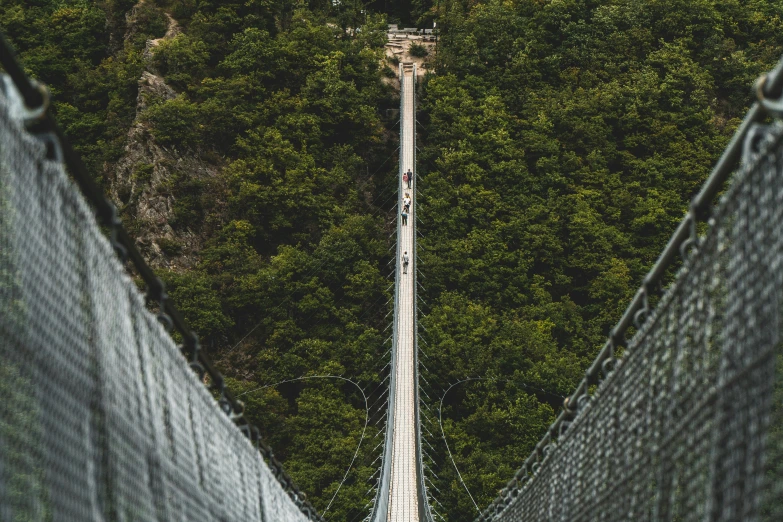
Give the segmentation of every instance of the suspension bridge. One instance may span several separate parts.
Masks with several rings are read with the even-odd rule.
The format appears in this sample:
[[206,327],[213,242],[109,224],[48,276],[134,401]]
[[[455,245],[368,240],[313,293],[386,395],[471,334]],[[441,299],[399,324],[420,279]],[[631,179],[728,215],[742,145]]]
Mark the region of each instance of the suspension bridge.
[[[68,144],[48,110],[48,90],[26,77],[6,42],[0,38],[0,60],[7,75],[0,76],[0,391],[0,520],[322,520],[244,415],[242,404],[231,392],[121,224],[116,211]],[[477,521],[698,520],[783,520],[779,465],[783,459],[782,412],[779,358],[783,278],[783,115],[783,62],[754,86],[757,99],[681,223],[582,380],[536,448]],[[416,247],[416,68],[411,64],[400,64],[400,196],[411,195],[407,221],[398,212],[391,368],[381,465],[368,516],[369,522],[430,522],[443,517],[432,510],[423,460],[420,410]],[[127,272],[129,262],[148,287],[142,295]],[[172,341],[170,329],[180,332],[181,346]],[[410,189],[402,178],[411,171]]]

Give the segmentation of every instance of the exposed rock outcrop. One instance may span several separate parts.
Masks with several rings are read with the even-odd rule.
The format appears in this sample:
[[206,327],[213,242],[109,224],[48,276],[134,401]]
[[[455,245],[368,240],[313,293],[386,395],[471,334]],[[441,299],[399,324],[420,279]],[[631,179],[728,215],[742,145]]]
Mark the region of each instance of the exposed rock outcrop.
[[[155,268],[167,267],[176,270],[192,268],[198,261],[203,239],[199,225],[177,215],[177,187],[184,181],[204,181],[213,180],[219,172],[219,167],[204,161],[193,151],[181,151],[158,144],[150,131],[150,124],[144,119],[144,113],[153,102],[172,99],[178,94],[148,67],[140,77],[135,119],[129,131],[123,155],[117,163],[107,168],[106,177],[109,182],[110,193],[134,235],[139,247],[149,263]],[[170,18],[170,29],[163,39],[175,36],[179,31],[175,21]],[[147,44],[148,51],[155,47],[159,40],[150,40]]]
[[159,45],[161,41],[173,38],[180,34],[182,32],[180,27],[176,20],[169,14],[165,12],[168,22],[168,27],[165,35],[161,38],[152,39],[147,41],[144,53],[144,58],[150,62],[152,58],[152,50]]

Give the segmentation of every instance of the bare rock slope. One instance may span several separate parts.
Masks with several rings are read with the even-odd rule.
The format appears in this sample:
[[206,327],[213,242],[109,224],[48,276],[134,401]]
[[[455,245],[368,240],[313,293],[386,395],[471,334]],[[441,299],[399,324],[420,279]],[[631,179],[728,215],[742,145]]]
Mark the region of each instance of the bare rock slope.
[[169,16],[169,29],[162,39],[148,41],[145,56],[148,65],[140,78],[135,120],[129,130],[123,156],[106,173],[111,195],[127,222],[134,223],[132,232],[144,256],[153,267],[180,270],[192,268],[198,261],[203,239],[199,226],[176,216],[176,184],[182,180],[213,180],[219,172],[219,167],[202,160],[196,152],[160,146],[150,131],[150,124],[144,117],[144,113],[152,103],[173,99],[177,94],[152,67],[152,50],[162,40],[175,37],[179,32],[176,21]]

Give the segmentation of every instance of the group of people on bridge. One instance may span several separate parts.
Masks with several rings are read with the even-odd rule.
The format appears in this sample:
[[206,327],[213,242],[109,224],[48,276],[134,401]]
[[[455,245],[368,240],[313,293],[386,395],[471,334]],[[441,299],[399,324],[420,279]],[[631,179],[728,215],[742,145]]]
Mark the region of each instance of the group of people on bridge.
[[[401,217],[403,226],[407,226],[408,216],[411,208],[412,200],[409,192],[406,192],[402,199],[402,204]],[[403,181],[403,187],[407,186],[410,190],[412,186],[413,174],[410,168],[408,171],[403,174],[402,183]],[[409,256],[406,250],[402,257],[402,263],[403,273],[407,275],[407,271],[409,263]]]
[[[401,213],[402,223],[403,226],[407,225],[408,217],[410,210],[411,200],[410,196],[408,192],[406,192],[402,202],[402,209]],[[405,174],[404,172],[402,180],[404,188],[407,184],[407,189],[411,189],[412,185],[413,174],[410,168],[408,170]]]

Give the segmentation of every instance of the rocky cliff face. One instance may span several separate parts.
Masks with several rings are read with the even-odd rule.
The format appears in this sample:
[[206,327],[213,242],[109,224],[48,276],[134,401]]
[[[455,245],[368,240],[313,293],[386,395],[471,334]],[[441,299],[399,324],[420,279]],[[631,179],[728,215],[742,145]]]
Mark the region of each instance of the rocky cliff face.
[[[152,50],[162,40],[176,36],[180,31],[176,22],[168,14],[169,28],[164,38],[148,41],[145,53],[147,68],[140,77],[135,120],[129,131],[123,155],[118,162],[107,169],[106,178],[109,182],[110,194],[120,209],[126,223],[132,224],[130,228],[143,254],[153,268],[166,268],[181,270],[193,267],[198,261],[203,239],[199,226],[176,215],[175,184],[182,180],[212,180],[218,175],[219,167],[204,161],[193,151],[181,151],[161,146],[156,141],[144,116],[144,112],[153,102],[173,99],[177,94],[151,66]],[[133,32],[133,10],[128,17],[128,30]]]

